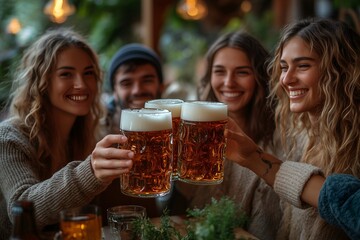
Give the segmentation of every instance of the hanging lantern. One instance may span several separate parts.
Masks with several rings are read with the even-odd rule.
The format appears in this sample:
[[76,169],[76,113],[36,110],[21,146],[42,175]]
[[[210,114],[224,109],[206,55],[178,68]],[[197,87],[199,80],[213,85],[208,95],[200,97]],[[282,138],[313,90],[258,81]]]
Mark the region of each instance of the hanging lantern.
[[201,19],[207,15],[207,8],[205,4],[202,0],[181,0],[178,5],[177,7],[177,11],[180,16],[185,19],[190,20],[197,20]]
[[47,4],[44,9],[44,13],[48,15],[50,18],[50,20],[56,23],[61,23],[65,22],[68,16],[72,15],[75,11],[75,7],[72,5],[68,3],[68,0],[50,0]]

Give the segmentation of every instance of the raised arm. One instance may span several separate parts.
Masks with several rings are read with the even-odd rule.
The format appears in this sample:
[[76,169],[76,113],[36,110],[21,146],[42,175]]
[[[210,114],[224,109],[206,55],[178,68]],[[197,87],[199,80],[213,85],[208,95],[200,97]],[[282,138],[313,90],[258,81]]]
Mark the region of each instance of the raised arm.
[[[278,194],[284,199],[297,206],[301,207],[303,204],[317,207],[320,215],[324,220],[343,229],[352,239],[360,239],[360,179],[352,175],[340,174],[335,174],[325,178],[320,170],[308,164],[288,161],[283,162],[276,157],[268,153],[263,152],[247,135],[230,120],[229,123],[229,128],[226,133],[227,137],[227,159],[235,162],[251,170],[266,181],[266,183],[273,187]],[[286,184],[287,181],[300,182],[300,184]]]
[[[226,133],[227,137],[227,150],[226,155],[227,159],[231,160],[249,169],[265,180],[267,184],[274,188],[275,190],[280,196],[296,206],[301,207],[308,205],[317,207],[318,198],[321,187],[324,180],[320,169],[305,163],[287,161],[283,162],[275,156],[265,152],[259,147],[230,119],[229,120],[228,129]],[[291,185],[287,183],[291,181]]]
[[245,134],[231,118],[229,118],[228,127],[226,132],[227,140],[227,145],[226,158],[239,164],[251,170],[256,174],[265,180],[267,184],[273,187],[276,175],[282,162],[274,156],[265,152],[250,138]]

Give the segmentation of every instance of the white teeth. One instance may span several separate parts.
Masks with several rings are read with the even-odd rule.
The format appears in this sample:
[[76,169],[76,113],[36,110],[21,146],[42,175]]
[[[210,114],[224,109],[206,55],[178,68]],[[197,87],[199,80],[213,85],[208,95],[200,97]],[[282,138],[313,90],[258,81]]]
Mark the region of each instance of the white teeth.
[[79,95],[81,96],[77,95],[73,95],[69,96],[69,100],[70,99],[74,101],[83,101],[87,99],[89,97],[86,95]]
[[223,96],[228,97],[236,97],[240,96],[240,93],[235,93],[223,92],[223,94],[222,92]]
[[297,90],[295,91],[289,91],[289,95],[292,97],[304,94],[306,91],[307,90]]

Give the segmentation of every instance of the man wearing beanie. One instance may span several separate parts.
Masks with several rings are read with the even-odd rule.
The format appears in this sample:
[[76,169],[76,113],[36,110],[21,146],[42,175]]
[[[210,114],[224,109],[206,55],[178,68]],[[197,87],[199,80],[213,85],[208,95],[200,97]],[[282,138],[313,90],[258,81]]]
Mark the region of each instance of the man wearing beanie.
[[107,122],[109,133],[117,133],[119,130],[120,115],[121,109],[128,108],[140,108],[144,107],[145,102],[153,99],[160,98],[164,87],[163,84],[163,75],[161,62],[158,55],[151,49],[139,43],[131,43],[133,44],[128,44],[119,49],[113,57],[110,63],[110,67],[108,73],[108,82],[112,91],[112,96],[110,100],[107,104],[108,114]]
[[[128,108],[139,108],[144,107],[145,102],[152,99],[160,98],[163,88],[163,76],[161,63],[157,54],[149,48],[141,44],[133,43],[124,46],[118,50],[111,60],[107,78],[109,86],[112,91],[112,95],[109,102],[107,102],[107,110],[108,110],[106,126],[108,134],[115,134],[119,133],[120,117],[121,109]],[[161,216],[163,210],[158,206],[156,198],[139,198],[127,196],[121,193],[120,188],[120,179],[115,179],[106,190],[99,194],[95,201],[103,210],[103,226],[107,225],[106,209],[119,205],[140,205],[145,207],[149,217],[157,217]]]

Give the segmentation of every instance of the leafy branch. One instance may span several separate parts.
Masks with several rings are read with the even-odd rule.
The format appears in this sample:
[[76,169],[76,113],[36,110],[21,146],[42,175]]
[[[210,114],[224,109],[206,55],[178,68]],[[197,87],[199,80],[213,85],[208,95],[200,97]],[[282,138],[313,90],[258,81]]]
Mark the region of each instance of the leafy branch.
[[135,220],[134,225],[134,234],[133,239],[152,240],[222,240],[228,240],[235,239],[234,229],[240,227],[245,227],[248,222],[248,218],[244,212],[231,200],[226,197],[224,197],[219,200],[212,199],[211,203],[207,205],[202,209],[197,209],[197,208],[187,211],[189,220],[185,221],[185,225],[187,233],[183,235],[171,224],[171,220],[167,210],[161,217],[161,222],[159,227],[157,227],[151,222],[149,218],[143,218]]

